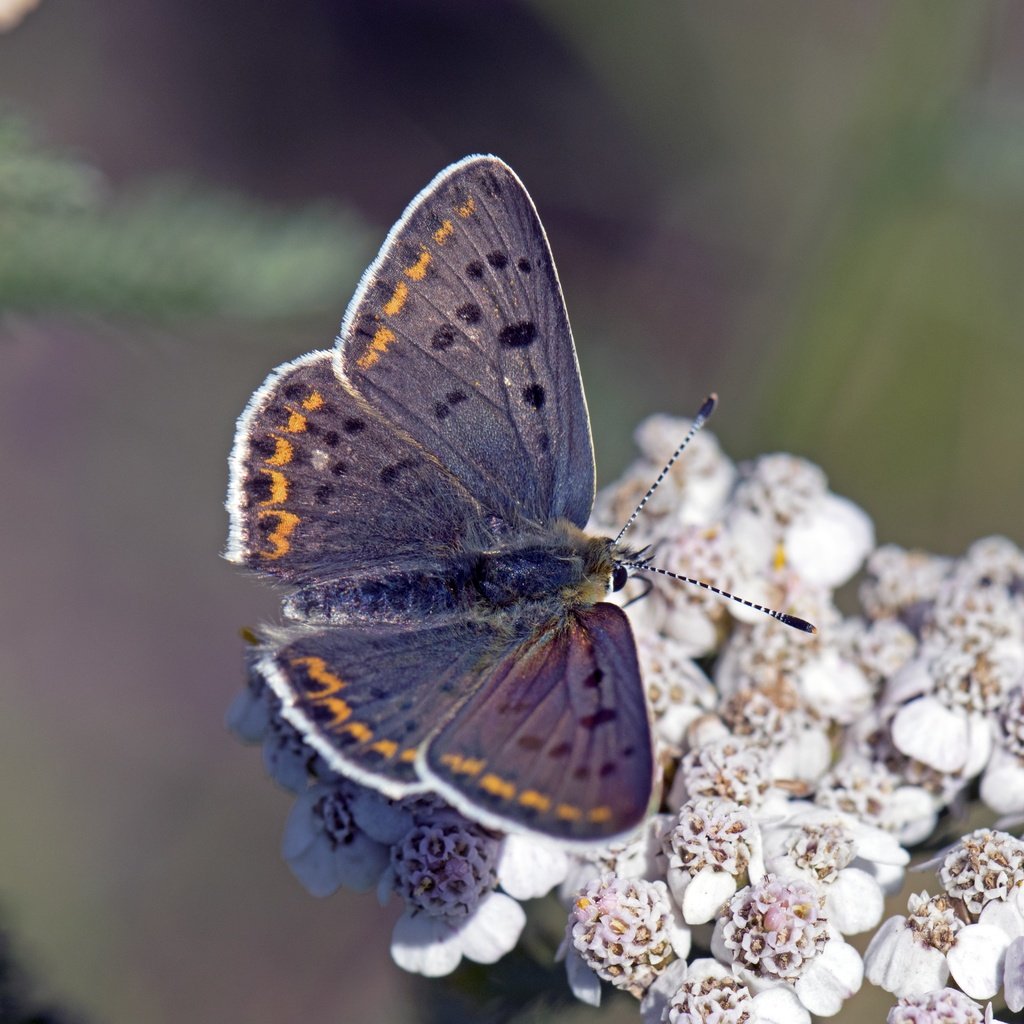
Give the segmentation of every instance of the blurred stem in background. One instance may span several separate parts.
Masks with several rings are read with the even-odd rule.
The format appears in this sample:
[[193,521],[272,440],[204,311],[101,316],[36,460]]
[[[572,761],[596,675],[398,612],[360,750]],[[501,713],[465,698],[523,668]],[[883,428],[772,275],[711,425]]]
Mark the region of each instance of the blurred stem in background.
[[88,165],[40,147],[22,119],[0,116],[0,312],[81,313],[162,320],[183,316],[218,315],[244,319],[279,318],[327,305],[340,309],[345,303],[338,284],[351,278],[369,258],[368,236],[354,217],[335,207],[272,210],[236,196],[178,183],[154,183],[119,196],[109,193],[100,174]]

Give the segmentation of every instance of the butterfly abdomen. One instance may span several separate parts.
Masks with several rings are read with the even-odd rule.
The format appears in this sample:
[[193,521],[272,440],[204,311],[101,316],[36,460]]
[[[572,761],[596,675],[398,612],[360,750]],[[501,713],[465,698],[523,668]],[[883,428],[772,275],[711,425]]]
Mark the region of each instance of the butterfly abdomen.
[[285,613],[295,619],[320,623],[403,623],[453,614],[466,609],[472,587],[473,558],[468,557],[449,560],[443,566],[427,569],[396,569],[389,573],[376,572],[300,588],[285,601]]

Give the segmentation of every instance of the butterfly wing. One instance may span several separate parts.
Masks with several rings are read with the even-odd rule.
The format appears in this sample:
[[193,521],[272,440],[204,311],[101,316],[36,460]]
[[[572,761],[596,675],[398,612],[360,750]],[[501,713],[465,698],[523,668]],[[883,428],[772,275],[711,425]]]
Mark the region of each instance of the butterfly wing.
[[231,461],[227,507],[231,519],[227,558],[296,583],[316,582],[321,578],[407,560],[423,564],[436,551],[452,551],[482,514],[463,486],[423,447],[384,419],[335,374],[330,352],[314,352],[276,369],[253,397],[239,420]]
[[282,701],[282,716],[297,728],[333,770],[396,798],[425,789],[414,765],[417,747],[479,684],[477,666],[488,650],[492,639],[489,631],[469,623],[434,626],[383,626],[345,625],[316,629],[296,627],[272,633],[251,656],[250,670],[267,684]]
[[602,840],[631,830],[642,820],[651,797],[653,770],[651,735],[633,638],[626,616],[617,606],[601,603],[570,615],[504,655],[483,676],[482,683],[429,742],[420,757],[420,770],[433,788],[470,817],[499,828],[526,828],[566,840]]
[[492,514],[514,521],[521,517],[540,522],[562,515],[581,527],[588,521],[594,498],[594,461],[588,416],[571,331],[546,236],[529,195],[513,171],[495,157],[470,157],[446,169],[412,202],[367,271],[343,321],[337,352],[339,369],[371,405],[433,452]]

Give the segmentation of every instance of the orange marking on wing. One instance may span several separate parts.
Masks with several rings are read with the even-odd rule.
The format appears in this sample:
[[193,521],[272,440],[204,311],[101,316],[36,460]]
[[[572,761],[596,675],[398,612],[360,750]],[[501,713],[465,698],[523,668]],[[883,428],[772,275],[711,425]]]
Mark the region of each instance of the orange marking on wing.
[[318,691],[312,690],[306,690],[307,697],[314,701],[339,691],[347,685],[340,677],[328,669],[326,661],[322,658],[313,656],[305,656],[291,659],[290,663],[294,666],[304,668],[309,679],[319,684],[324,688]]
[[610,807],[604,805],[591,809],[587,814],[588,821],[598,823],[603,823],[611,820],[612,816],[612,811]]
[[441,762],[451,769],[455,774],[462,774],[475,775],[480,773],[487,763],[482,759],[474,758],[466,758],[460,755],[454,754],[446,754],[441,757]]
[[434,241],[439,245],[443,245],[453,233],[453,223],[449,220],[445,220],[442,224],[433,234]]
[[475,199],[470,195],[465,202],[460,206],[456,208],[456,211],[459,216],[464,219],[472,215],[475,210]]
[[431,255],[424,247],[421,252],[416,262],[403,270],[405,276],[414,281],[421,281],[425,276],[432,259]]
[[287,407],[290,414],[288,422],[284,429],[287,433],[299,433],[304,432],[307,428],[307,418],[301,413],[296,410]]
[[488,773],[479,780],[479,786],[487,792],[506,800],[511,800],[515,797],[516,791],[516,787],[511,783],[492,773]]
[[551,799],[534,790],[526,790],[521,793],[518,802],[524,806],[538,810],[542,813],[546,813],[550,809],[551,803]]
[[271,477],[271,492],[269,497],[260,502],[260,506],[266,506],[282,504],[287,499],[288,493],[288,481],[286,476],[278,470],[270,469],[262,469],[261,472]]
[[408,763],[415,761],[416,755],[416,750],[412,748],[406,748],[401,754],[399,759],[401,762]]
[[272,560],[282,557],[290,550],[290,543],[287,539],[301,520],[299,516],[293,513],[277,509],[265,509],[259,511],[259,518],[273,516],[277,518],[278,524],[274,531],[268,535],[267,539],[273,547],[259,552],[259,556]]
[[289,463],[292,459],[294,455],[294,449],[291,443],[286,438],[278,437],[275,440],[275,450],[273,455],[264,461],[269,465],[276,466],[283,466]]
[[351,734],[360,742],[367,742],[373,738],[373,731],[363,723],[359,722],[349,722],[339,731]]
[[372,744],[370,749],[380,753],[387,758],[393,758],[398,749],[397,743],[391,740],[383,739]]
[[560,819],[570,821],[577,821],[581,819],[582,815],[582,811],[577,807],[565,804],[559,804],[556,809],[556,816]]
[[396,285],[393,293],[391,297],[383,307],[383,312],[389,316],[394,316],[398,314],[404,306],[408,296],[408,285],[403,281],[399,281]]
[[303,410],[314,411],[322,407],[324,403],[323,397],[319,391],[314,390],[302,403]]
[[381,356],[396,339],[396,334],[387,327],[381,326],[377,330],[368,348],[357,360],[357,365],[363,369],[367,369],[375,364]]

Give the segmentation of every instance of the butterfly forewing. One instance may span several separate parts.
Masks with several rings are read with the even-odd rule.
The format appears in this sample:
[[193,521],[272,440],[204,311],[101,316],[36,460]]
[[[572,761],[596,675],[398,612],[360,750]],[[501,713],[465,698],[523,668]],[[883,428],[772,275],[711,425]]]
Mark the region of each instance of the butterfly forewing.
[[493,824],[527,828],[563,839],[598,840],[627,832],[642,820],[650,797],[653,769],[651,738],[633,639],[624,613],[613,605],[602,603],[572,614],[507,654],[485,673],[482,684],[428,744],[423,757],[423,771],[436,787],[466,814]]
[[240,420],[231,461],[231,481],[227,506],[232,518],[227,558],[295,582],[310,582],[367,567],[379,573],[382,561],[423,557],[425,550],[456,550],[471,523],[481,518],[479,508],[455,478],[427,450],[385,420],[336,377],[331,352],[315,352],[277,369],[253,398]]
[[453,625],[401,627],[391,626],[336,626],[324,629],[290,629],[276,646],[272,643],[252,654],[251,672],[268,684],[282,702],[282,713],[320,753],[332,769],[396,798],[424,788],[414,766],[417,746],[479,685],[478,663],[489,647],[490,632],[471,623]]
[[562,515],[582,527],[590,516],[594,492],[594,460],[587,412],[568,320],[546,237],[529,195],[513,172],[495,157],[474,157],[448,168],[412,202],[366,275],[346,315],[338,348],[342,371],[375,408],[431,450],[490,512],[506,519],[524,518],[539,522]]

